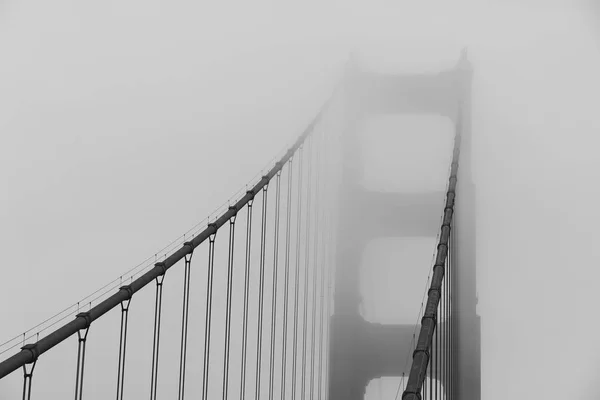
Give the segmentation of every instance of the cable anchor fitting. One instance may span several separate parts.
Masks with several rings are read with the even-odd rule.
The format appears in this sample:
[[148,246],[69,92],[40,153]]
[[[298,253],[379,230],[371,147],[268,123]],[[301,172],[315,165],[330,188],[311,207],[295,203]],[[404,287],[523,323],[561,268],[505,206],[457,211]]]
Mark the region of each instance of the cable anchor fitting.
[[127,299],[125,300],[130,300],[132,297],[134,293],[133,288],[130,286],[132,285],[124,285],[119,288],[119,290],[125,291],[127,294]]
[[190,241],[188,241],[183,244],[184,247],[188,247],[189,248],[189,252],[184,255],[184,260],[186,263],[190,263],[193,255],[194,249],[193,243]]
[[208,227],[214,229],[214,233],[213,231],[209,236],[209,241],[212,243],[214,243],[218,229],[217,224],[213,222],[208,224]]
[[82,330],[86,330],[83,341],[84,339],[85,341],[85,337],[87,334],[87,330],[90,326],[92,322],[92,319],[89,311],[85,312],[82,312],[76,315],[76,318],[84,318],[86,324],[85,327],[80,329],[79,332]]
[[[33,344],[28,344],[21,347],[21,350],[24,350],[29,351],[32,357],[32,361],[27,364],[34,364],[34,367],[40,354],[37,345],[37,343],[31,343]],[[33,371],[33,367],[32,366],[32,370],[30,373],[34,372]]]
[[233,205],[231,205],[230,207],[229,205],[229,210],[234,212],[232,216],[231,216],[229,220],[231,224],[235,223],[235,222],[237,215],[238,210],[237,206]]
[[159,273],[159,275],[155,278],[157,286],[162,286],[166,272],[167,268],[164,262],[158,262],[155,264],[155,268],[157,268]]

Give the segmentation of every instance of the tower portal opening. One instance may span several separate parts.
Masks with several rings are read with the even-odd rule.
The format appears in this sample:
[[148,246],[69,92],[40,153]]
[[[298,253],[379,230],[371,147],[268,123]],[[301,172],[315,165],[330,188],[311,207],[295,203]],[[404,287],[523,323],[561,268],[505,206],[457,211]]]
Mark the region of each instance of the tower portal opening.
[[435,237],[386,237],[371,240],[366,246],[361,261],[360,276],[360,290],[362,299],[361,314],[365,320],[372,323],[387,324],[416,324],[423,296],[427,290],[427,278],[431,271],[432,261],[436,244]]
[[359,182],[365,190],[378,192],[419,193],[443,190],[447,184],[454,137],[454,126],[449,118],[431,114],[377,114],[365,118],[359,129],[358,138],[363,160],[363,167]]

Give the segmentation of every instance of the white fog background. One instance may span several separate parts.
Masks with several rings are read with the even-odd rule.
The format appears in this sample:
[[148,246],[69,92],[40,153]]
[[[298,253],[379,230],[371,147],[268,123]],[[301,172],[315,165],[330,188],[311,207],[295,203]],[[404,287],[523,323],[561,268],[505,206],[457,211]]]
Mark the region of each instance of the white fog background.
[[[199,222],[245,185],[301,132],[333,88],[351,51],[357,52],[372,69],[402,72],[432,72],[452,66],[465,45],[475,69],[473,85],[473,177],[477,188],[478,272],[479,313],[482,318],[482,398],[587,399],[599,398],[600,324],[597,314],[598,244],[600,237],[600,121],[597,116],[600,99],[600,14],[590,1],[478,1],[428,2],[386,1],[222,2],[131,0],[97,2],[57,0],[5,0],[0,2],[0,246],[2,257],[0,342],[19,334],[115,278]],[[71,339],[40,358],[34,379],[33,398],[55,398],[41,393],[61,387],[72,396],[76,340]],[[0,382],[0,398],[20,398],[21,371]],[[378,387],[370,386],[366,399],[394,398],[395,384],[386,382]],[[127,371],[129,381],[148,386],[149,368]],[[52,371],[51,359],[64,369],[56,381],[43,381],[43,371]],[[171,323],[178,337],[180,296],[168,297],[175,312]],[[191,277],[199,286],[204,278],[204,249]],[[388,148],[412,146],[399,135],[385,151],[392,164],[397,155]],[[105,369],[113,386],[117,358],[111,353]],[[138,302],[150,308],[154,290],[148,287]],[[410,134],[418,151],[428,154],[428,143]],[[181,289],[181,268],[173,280],[173,291]],[[93,391],[92,374],[86,370],[86,389]],[[108,317],[118,335],[118,312]],[[136,328],[150,336],[151,324]],[[200,354],[200,335],[191,349]],[[200,321],[203,310],[196,309],[194,318]],[[414,284],[422,289],[425,277]],[[164,356],[176,363],[176,354]]]

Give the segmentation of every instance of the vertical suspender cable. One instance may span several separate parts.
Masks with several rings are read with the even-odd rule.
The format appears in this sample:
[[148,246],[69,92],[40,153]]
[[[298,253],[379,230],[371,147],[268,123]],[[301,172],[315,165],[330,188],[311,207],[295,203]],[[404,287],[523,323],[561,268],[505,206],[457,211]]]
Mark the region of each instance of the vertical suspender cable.
[[310,150],[308,160],[307,185],[307,208],[305,244],[305,255],[303,289],[303,297],[304,301],[303,310],[303,331],[302,352],[301,389],[301,399],[305,400],[305,396],[306,384],[305,386],[306,370],[307,323],[308,297],[308,284],[310,264],[310,236],[311,228],[310,224],[311,220],[311,183],[313,144],[311,139],[310,142]]
[[[330,328],[331,299],[332,293],[330,280],[333,268],[331,264],[331,249],[328,253],[326,277],[325,279],[326,284],[324,310],[324,350],[323,380],[324,399],[327,400],[329,397],[329,371],[330,349]],[[329,239],[328,245],[331,246],[331,239]],[[328,236],[332,236],[331,231]],[[334,229],[331,226],[330,229]]]
[[423,399],[427,400],[427,385],[425,380],[425,384],[423,386]]
[[451,232],[450,239],[450,243],[449,247],[450,255],[449,254],[450,262],[450,271],[449,271],[451,291],[450,295],[451,297],[451,323],[450,327],[451,339],[451,399],[454,400],[455,398],[455,379],[456,375],[455,354],[455,345],[456,347],[454,330],[455,328],[455,318],[456,316],[455,311],[454,297],[455,279],[455,275],[453,261],[453,235]]
[[[458,381],[459,377],[458,362],[459,355],[458,350],[457,335],[458,323],[459,311],[457,307],[458,303],[453,306],[454,313],[452,326],[454,342],[453,351],[453,366],[455,370],[455,373],[453,377],[453,399],[458,397]],[[458,274],[458,269],[456,269],[454,263],[452,263],[452,275],[453,289],[455,290],[458,288],[457,283],[458,279],[460,278]],[[454,243],[454,235],[451,235],[452,245],[451,249],[454,253],[455,244]]]
[[[429,365],[429,387],[430,399],[433,395],[433,362],[430,362]],[[430,352],[432,357],[434,356],[433,341],[433,339],[430,344]]]
[[34,357],[34,361],[29,364],[23,365],[23,372],[24,376],[23,383],[23,393],[22,400],[31,400],[32,378],[34,370],[37,360],[37,352],[35,344],[29,344],[22,347],[24,349],[31,351]]
[[[445,391],[446,397],[444,398],[448,399],[449,392],[450,372],[450,363],[449,365],[450,357],[450,343],[449,339],[450,329],[449,331],[450,323],[450,306],[449,308],[450,300],[450,293],[449,280],[447,275],[445,278],[446,293],[445,298],[445,306],[446,310],[445,315],[445,333],[446,341],[445,339],[446,349],[446,363],[445,361],[446,369]],[[449,260],[447,257],[447,268],[449,268]]]
[[325,338],[326,342],[325,374],[325,381],[324,385],[326,391],[325,400],[329,400],[330,360],[331,336],[331,312],[333,307],[334,289],[333,282],[335,271],[335,245],[337,237],[334,230],[334,216],[330,208],[330,221],[329,244],[327,277],[326,308],[326,315],[327,325],[326,323],[327,330]]
[[445,320],[444,309],[444,296],[445,292],[444,287],[444,282],[442,280],[441,291],[440,304],[440,309],[438,319],[442,323],[438,323],[436,329],[439,329],[440,333],[440,355],[439,366],[440,370],[439,389],[439,395],[440,399],[444,399],[443,392],[444,394],[445,375],[444,377],[445,371],[444,364],[445,360],[444,335]]
[[85,359],[86,345],[87,335],[89,331],[89,326],[91,322],[91,318],[88,312],[77,314],[77,317],[83,317],[87,320],[87,325],[85,328],[78,330],[78,347],[77,364],[76,371],[75,394],[75,400],[81,400],[83,392],[84,373]]
[[452,363],[452,329],[451,331],[452,323],[452,294],[451,265],[451,261],[449,257],[449,270],[447,286],[448,300],[448,318],[449,322],[448,335],[448,350],[449,348],[448,357],[448,377],[449,383],[448,388],[448,392],[451,393],[452,374],[453,370]]
[[325,332],[325,322],[324,318],[325,300],[325,288],[326,284],[325,277],[325,264],[322,259],[321,276],[320,298],[319,315],[320,326],[319,331],[318,360],[318,378],[317,391],[318,395],[317,399],[321,400],[323,395],[323,388],[324,372],[323,363],[324,365],[323,356],[323,343]]
[[321,209],[324,226],[322,236],[321,244],[322,248],[321,257],[321,290],[320,295],[321,299],[320,312],[320,316],[321,326],[319,338],[319,367],[318,400],[323,400],[326,396],[323,392],[328,389],[325,383],[326,371],[324,357],[328,357],[326,345],[326,326],[329,320],[326,309],[327,301],[327,273],[329,265],[329,258],[331,251],[330,235],[331,225],[331,221],[329,212],[330,200],[331,202],[329,190],[332,183],[330,176],[330,170],[327,166],[326,161],[330,155],[328,151],[328,142],[331,138],[331,134],[326,123],[321,126],[322,135],[321,150],[322,195]]
[[451,285],[449,267],[450,269],[450,261],[448,256],[445,273],[446,287],[446,310],[447,308],[446,317],[446,346],[447,362],[446,360],[447,369],[445,389],[446,399],[450,399],[451,377],[451,334],[451,310],[450,295]]
[[[434,358],[435,366],[435,400],[438,400],[438,396],[439,382],[440,381],[439,374],[439,324],[435,329],[435,354]],[[437,314],[439,320],[439,305]]]
[[273,399],[275,357],[276,331],[277,301],[278,271],[279,235],[280,210],[281,174],[281,170],[277,173],[276,188],[275,226],[274,241],[274,256],[272,278],[272,286],[271,323],[271,335],[270,358],[269,381],[269,400]]
[[214,265],[214,252],[216,233],[216,224],[215,227],[215,233],[211,234],[209,238],[209,243],[207,276],[207,293],[206,300],[205,323],[204,341],[203,372],[202,400],[208,400],[209,378],[210,357],[211,335],[212,309],[213,287]]
[[[448,265],[447,269],[446,276],[448,280],[448,390],[446,391],[448,400],[452,397],[452,334],[452,282],[451,261],[449,256],[448,259]],[[450,254],[450,239],[448,239],[448,254]]]
[[264,290],[265,254],[267,222],[267,192],[268,184],[263,187],[262,201],[263,199],[262,208],[261,241],[260,264],[259,299],[258,311],[257,338],[257,354],[256,375],[255,400],[260,400],[261,378],[262,356],[262,344],[263,322]]
[[441,288],[440,307],[440,315],[437,319],[442,322],[437,324],[437,326],[440,330],[440,399],[444,399],[445,373],[445,349],[444,345],[445,331],[445,293],[444,280],[442,280]]
[[445,364],[446,362],[446,349],[445,345],[446,329],[446,313],[445,315],[446,308],[445,293],[446,295],[445,286],[445,279],[443,279],[442,284],[441,303],[442,323],[439,325],[441,329],[441,348],[442,352],[441,363],[441,387],[440,398],[445,399],[446,372]]
[[[251,252],[252,210],[253,198],[248,202],[247,211],[246,242],[245,261],[245,277],[244,288],[243,321],[242,338],[241,361],[240,397],[240,400],[245,400],[246,377],[247,361],[247,348],[248,326],[249,303],[250,281],[251,265],[250,258]],[[254,195],[253,191],[246,192]]]
[[229,238],[228,261],[227,287],[226,296],[226,319],[225,332],[224,361],[224,368],[222,388],[223,400],[227,400],[228,396],[229,380],[229,367],[230,353],[231,331],[232,292],[233,290],[234,268],[234,249],[235,225],[237,210],[234,206],[230,206],[229,210],[234,210],[236,213],[229,219]]
[[[335,204],[337,200],[332,199],[329,204],[330,224],[330,229],[329,248],[330,246],[329,256],[328,283],[327,318],[327,334],[326,339],[327,347],[326,366],[325,370],[326,372],[325,379],[326,396],[325,400],[329,400],[331,371],[331,341],[332,337],[331,330],[332,329],[331,320],[334,313],[335,301],[336,282],[335,282],[337,266],[337,246],[338,240],[337,221],[339,217],[336,211]],[[329,195],[333,196],[338,194],[332,191]]]
[[118,364],[117,387],[116,400],[122,400],[123,398],[126,354],[127,334],[128,322],[128,312],[131,299],[133,292],[129,286],[124,286],[119,289],[126,289],[130,295],[129,299],[121,302],[121,315],[120,334],[119,351]]
[[443,293],[440,298],[438,313],[437,318],[438,321],[436,325],[436,332],[438,332],[439,345],[438,350],[438,391],[439,399],[442,400],[443,396],[442,392],[443,390],[442,386],[443,378],[443,322]]
[[444,327],[446,334],[446,340],[445,344],[446,354],[446,379],[444,384],[445,390],[445,400],[449,399],[450,391],[450,325],[450,299],[449,292],[450,288],[449,281],[449,265],[450,261],[448,256],[446,259],[445,274],[444,278],[445,284],[446,311],[446,315]]
[[[321,261],[321,275],[320,282],[321,280],[320,293],[320,305],[319,310],[320,332],[319,337],[318,360],[319,360],[318,367],[318,383],[317,388],[318,396],[318,400],[321,400],[322,396],[322,386],[324,375],[323,364],[323,343],[325,332],[324,309],[325,311],[325,292],[326,282],[325,278],[326,268],[326,258],[323,257]],[[324,231],[327,232],[326,228]]]
[[293,167],[292,159],[291,158],[288,165],[287,194],[286,223],[286,237],[285,260],[285,274],[284,279],[285,283],[284,290],[283,330],[282,347],[282,359],[281,390],[281,399],[287,399],[286,386],[287,360],[288,319],[289,289],[290,244],[291,228],[292,187]]
[[452,329],[452,321],[453,317],[452,302],[452,282],[451,259],[450,251],[451,245],[451,239],[449,239],[449,251],[448,260],[447,277],[448,281],[449,311],[448,321],[449,341],[449,370],[448,395],[448,399],[452,399],[453,379],[453,371],[452,358],[453,354]]
[[34,363],[32,368],[28,371],[26,366],[23,366],[24,374],[23,395],[23,400],[30,400],[31,396],[32,375],[35,364],[36,363]]
[[[449,380],[449,306],[449,295],[448,297],[449,291],[448,278],[447,276],[444,277],[445,295],[444,294],[445,301],[445,317],[444,321],[445,345],[445,375],[444,386],[445,400],[449,399],[448,398]],[[449,262],[449,257],[446,260],[446,268],[448,268]]]
[[[448,324],[447,307],[447,280],[445,275],[444,277],[443,284],[443,288],[442,292],[444,321],[443,325],[443,339],[444,337],[443,346],[444,351],[443,364],[443,390],[444,400],[446,400],[447,378],[448,371],[447,370],[447,328]],[[448,261],[446,258],[446,267]]]
[[[322,213],[324,224],[325,226],[323,230],[322,241],[321,245],[323,249],[320,256],[321,260],[321,266],[320,270],[321,274],[320,279],[321,284],[320,289],[320,298],[319,317],[320,325],[319,344],[318,357],[319,361],[318,368],[318,400],[322,400],[322,384],[324,371],[323,370],[323,343],[325,332],[325,323],[324,319],[325,299],[326,276],[327,256],[328,252],[327,243],[324,243],[328,235],[328,230],[331,228],[328,220],[324,218],[324,213]],[[325,207],[327,203],[325,198],[321,203],[321,208]],[[323,164],[320,164],[319,169],[322,169]],[[325,192],[322,196],[326,196]]]
[[164,263],[157,263],[157,266],[163,266],[163,273],[156,278],[155,316],[154,320],[153,341],[152,372],[151,370],[151,389],[150,400],[156,400],[157,392],[158,367],[159,355],[160,334],[162,305],[162,291],[165,272]]
[[444,296],[445,294],[444,281],[442,281],[441,286],[440,307],[440,311],[438,317],[438,322],[436,328],[440,330],[440,391],[439,395],[442,400],[444,399],[445,371],[445,366],[444,368],[445,358],[444,336],[445,322],[445,305]]
[[300,253],[302,217],[302,191],[303,161],[304,157],[303,150],[303,146],[298,149],[300,155],[299,160],[299,168],[298,173],[299,177],[298,182],[297,220],[296,251],[295,273],[294,308],[294,329],[293,340],[292,363],[292,392],[291,399],[295,400],[296,396],[297,364],[297,358],[298,322],[299,285],[300,269]]
[[193,253],[193,246],[189,241],[185,243],[191,251],[187,254],[186,253],[184,260],[185,264],[184,275],[183,298],[182,305],[182,322],[181,335],[180,358],[179,378],[178,395],[178,400],[184,400],[185,390],[186,357],[187,351],[188,322],[189,312],[190,281],[191,267],[191,260]]
[[[453,389],[454,369],[453,361],[454,345],[453,341],[454,337],[452,329],[453,329],[453,320],[454,316],[453,307],[453,292],[454,288],[453,283],[453,271],[452,260],[450,260],[449,275],[449,301],[450,323],[449,338],[450,358],[449,362],[450,370],[450,392],[451,394]],[[450,397],[453,397],[452,393]]]
[[441,389],[440,385],[441,381],[441,359],[440,361],[441,356],[440,339],[440,325],[437,321],[441,320],[441,303],[439,303],[437,311],[437,318],[435,330],[436,353],[435,362],[436,379],[435,386],[435,400],[441,399]]
[[319,264],[319,242],[320,224],[319,214],[320,176],[319,172],[320,168],[320,154],[319,143],[315,142],[315,195],[315,203],[313,212],[315,216],[315,226],[313,236],[314,240],[313,249],[313,258],[312,307],[312,320],[311,325],[312,329],[311,340],[311,352],[310,385],[310,400],[313,400],[314,396],[314,384],[315,356],[315,344],[317,320],[316,321],[317,309],[317,300],[318,277],[317,273],[320,267]]

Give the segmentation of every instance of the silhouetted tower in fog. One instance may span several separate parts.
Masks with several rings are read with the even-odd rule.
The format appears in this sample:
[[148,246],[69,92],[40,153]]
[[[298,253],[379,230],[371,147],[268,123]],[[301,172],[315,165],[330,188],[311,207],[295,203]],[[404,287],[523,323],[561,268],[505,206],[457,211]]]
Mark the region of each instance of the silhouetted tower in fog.
[[[342,136],[342,170],[337,239],[338,245],[335,276],[334,312],[331,319],[330,376],[330,400],[362,400],[368,383],[373,379],[388,376],[401,376],[406,358],[412,350],[411,343],[415,325],[385,325],[366,322],[360,314],[360,265],[363,252],[370,241],[378,237],[398,237],[435,236],[439,231],[439,199],[445,197],[445,192],[403,193],[382,193],[364,190],[360,184],[362,163],[358,132],[361,121],[372,114],[426,114],[439,115],[449,118],[456,127],[459,120],[462,131],[461,154],[452,237],[451,260],[455,273],[453,296],[453,312],[457,324],[454,392],[460,400],[480,400],[480,320],[476,313],[475,193],[471,175],[471,160],[470,99],[472,69],[464,51],[459,62],[453,69],[436,74],[386,75],[364,71],[350,63],[343,89],[345,96],[345,124]],[[402,291],[402,281],[397,288]]]

